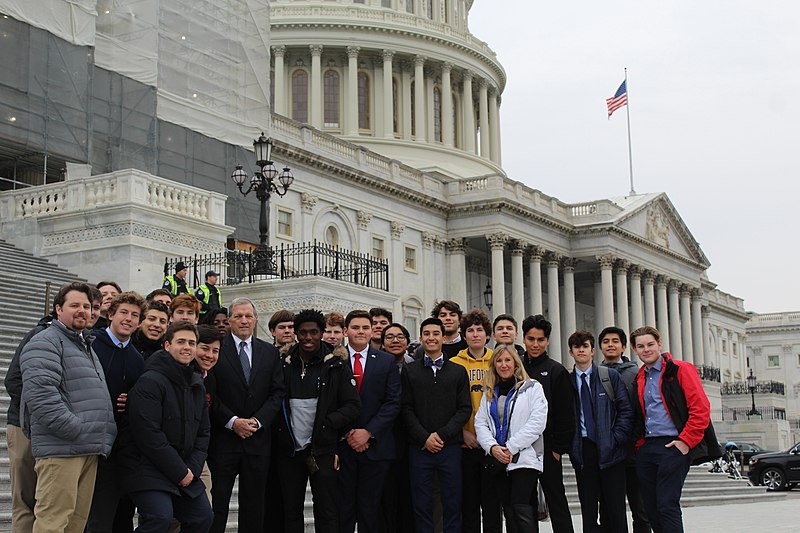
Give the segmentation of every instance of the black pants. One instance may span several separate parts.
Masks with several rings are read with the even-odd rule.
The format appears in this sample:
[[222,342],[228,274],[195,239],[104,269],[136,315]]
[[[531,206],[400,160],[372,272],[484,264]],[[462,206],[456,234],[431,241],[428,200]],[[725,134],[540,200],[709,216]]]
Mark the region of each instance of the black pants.
[[637,454],[636,463],[641,493],[652,529],[656,533],[683,533],[683,527],[680,500],[683,485],[691,463],[689,456],[683,454],[675,447],[666,448],[665,444],[669,443],[674,437],[647,438]]
[[[587,533],[627,533],[627,519],[625,511],[625,462],[620,463],[601,470],[599,466],[599,458],[597,446],[587,438],[582,438],[582,468],[576,468],[576,475],[582,515],[583,531]],[[603,510],[602,529],[598,524],[598,511],[601,505]]]
[[383,528],[386,533],[414,533],[414,518],[411,497],[411,490],[408,459],[405,448],[402,452],[402,457],[391,464],[387,475],[382,499],[383,521]]
[[[574,533],[570,512],[563,480],[562,462],[554,458],[551,451],[545,450],[543,463],[544,469],[539,478],[545,497],[554,533]],[[532,496],[532,504],[538,509],[538,493],[534,492]]]
[[[540,474],[537,470],[529,468],[518,468],[495,478],[494,486],[506,518],[507,529],[508,533],[535,533],[539,531],[537,514],[538,500],[537,480]],[[522,510],[530,517],[528,521],[520,521]],[[536,505],[531,503],[537,501]]]
[[239,493],[238,532],[243,533],[262,533],[265,513],[264,498],[268,475],[269,455],[251,455],[239,453],[218,453],[208,457],[208,463],[212,477],[212,496],[214,519],[211,531],[215,533],[224,533],[226,527],[232,490],[237,477],[239,478]]
[[205,491],[196,497],[180,496],[161,491],[138,491],[130,494],[139,511],[139,525],[135,531],[139,533],[167,533],[174,517],[181,525],[181,533],[207,533],[210,529],[214,516]]
[[[97,472],[91,508],[86,527],[86,533],[129,533],[132,529],[133,510],[129,506],[118,506],[123,497],[121,483],[123,474],[114,459],[109,460],[101,457],[98,461]],[[119,513],[119,522],[115,519]],[[125,502],[130,500],[125,496]]]
[[412,499],[416,523],[416,533],[434,533],[433,508],[433,487],[434,473],[438,474],[443,512],[443,533],[460,533],[462,528],[461,519],[462,480],[461,463],[462,448],[457,444],[446,445],[440,452],[434,454],[413,446],[409,447],[410,480],[413,488]]
[[310,475],[308,461],[311,450],[307,449],[297,452],[292,456],[288,453],[282,454],[283,459],[278,464],[279,476],[283,494],[285,533],[304,533],[304,508],[306,488],[310,479],[313,501],[314,528],[317,533],[338,533],[338,510],[336,506],[337,473],[334,469],[334,455],[315,456],[314,460],[319,470]]
[[626,494],[633,521],[633,533],[651,533],[650,523],[644,507],[644,503],[640,489],[636,467],[634,459],[626,462],[625,472],[626,480]]
[[337,475],[339,520],[339,532],[344,533],[353,533],[357,524],[359,533],[377,533],[382,531],[381,500],[387,476],[390,466],[390,461],[375,461],[368,459],[365,453],[357,453],[344,442],[339,454],[340,460],[340,470]]
[[501,506],[495,479],[484,466],[484,459],[487,455],[482,448],[473,449],[463,448],[462,454],[462,533],[481,533],[481,523],[484,533],[502,533],[502,523]]

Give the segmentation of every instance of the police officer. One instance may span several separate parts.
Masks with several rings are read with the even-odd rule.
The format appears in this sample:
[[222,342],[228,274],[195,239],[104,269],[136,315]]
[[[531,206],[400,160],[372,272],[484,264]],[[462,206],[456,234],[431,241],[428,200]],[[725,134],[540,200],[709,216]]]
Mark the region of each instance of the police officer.
[[177,297],[181,294],[189,294],[190,292],[186,283],[186,276],[188,272],[188,268],[183,261],[179,261],[175,267],[175,274],[170,276],[170,275],[164,277],[163,288],[169,290],[173,298]]
[[219,274],[212,270],[205,273],[205,283],[201,285],[196,289],[195,296],[201,303],[200,315],[201,319],[210,311],[218,309],[222,307],[221,291],[216,286]]

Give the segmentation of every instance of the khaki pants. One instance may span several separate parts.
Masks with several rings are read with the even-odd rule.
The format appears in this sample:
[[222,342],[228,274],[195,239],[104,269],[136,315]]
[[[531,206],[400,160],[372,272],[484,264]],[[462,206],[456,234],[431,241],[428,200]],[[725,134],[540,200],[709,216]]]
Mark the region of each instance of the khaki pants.
[[34,459],[32,455],[31,443],[20,427],[9,424],[7,428],[7,440],[10,465],[10,475],[12,499],[12,533],[31,533],[33,529],[36,484],[37,478],[34,468]]
[[86,525],[93,495],[97,466],[97,455],[69,457],[37,459],[35,465],[37,477],[35,513],[36,517],[32,533],[82,533]]

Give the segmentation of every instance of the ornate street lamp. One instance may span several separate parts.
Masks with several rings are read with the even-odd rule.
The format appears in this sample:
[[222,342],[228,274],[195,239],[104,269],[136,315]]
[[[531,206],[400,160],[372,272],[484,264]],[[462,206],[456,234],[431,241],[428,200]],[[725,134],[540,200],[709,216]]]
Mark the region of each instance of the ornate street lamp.
[[748,388],[751,394],[751,399],[752,403],[751,410],[747,414],[747,416],[761,415],[760,411],[756,409],[754,398],[754,393],[756,388],[757,382],[757,378],[753,373],[753,369],[749,369],[749,374],[746,379]]
[[230,177],[244,197],[252,191],[256,191],[256,196],[260,203],[260,214],[259,223],[260,241],[254,251],[255,262],[252,273],[258,275],[275,274],[277,270],[268,241],[269,235],[269,203],[271,194],[275,193],[281,197],[285,195],[293,182],[294,178],[289,168],[285,166],[280,174],[273,163],[271,156],[273,145],[272,141],[262,132],[261,136],[253,142],[256,164],[259,169],[249,180],[249,187],[245,190],[244,185],[248,178],[247,172],[243,170],[243,165],[238,164]]
[[484,300],[486,306],[489,311],[491,311],[493,304],[493,292],[490,281],[487,281],[487,285],[485,291],[483,292]]

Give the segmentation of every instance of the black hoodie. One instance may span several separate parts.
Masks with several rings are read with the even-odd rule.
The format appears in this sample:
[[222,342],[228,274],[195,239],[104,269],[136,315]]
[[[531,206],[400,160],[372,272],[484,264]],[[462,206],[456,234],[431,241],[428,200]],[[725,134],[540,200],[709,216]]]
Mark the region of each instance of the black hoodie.
[[569,453],[571,447],[576,426],[573,405],[573,389],[570,382],[570,374],[562,364],[554,360],[546,352],[533,359],[526,354],[523,359],[523,364],[530,377],[538,381],[543,387],[548,404],[547,422],[544,433],[544,446],[546,452],[555,452],[561,455]]
[[159,339],[154,341],[150,339],[139,329],[134,334],[131,339],[133,344],[142,356],[145,361],[154,353],[162,349],[163,349],[163,336]]

